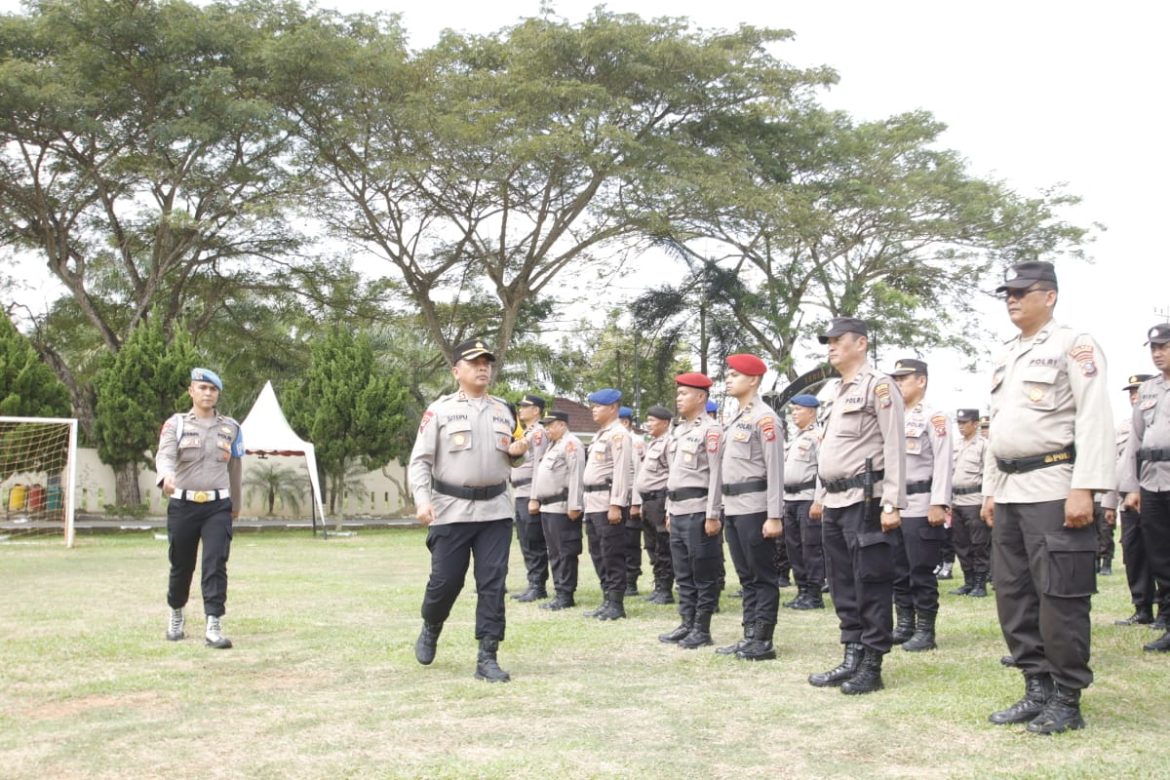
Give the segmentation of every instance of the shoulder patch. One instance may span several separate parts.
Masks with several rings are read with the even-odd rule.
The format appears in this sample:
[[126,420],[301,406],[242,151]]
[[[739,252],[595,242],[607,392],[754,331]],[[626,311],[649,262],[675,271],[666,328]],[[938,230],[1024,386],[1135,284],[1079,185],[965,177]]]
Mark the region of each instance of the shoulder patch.
[[776,439],[776,423],[775,418],[771,415],[765,415],[760,418],[757,423],[761,430],[761,434],[766,441],[771,442]]
[[709,429],[706,435],[706,445],[708,452],[713,453],[718,452],[719,446],[720,432],[715,429]]
[[570,441],[565,444],[564,450],[565,449],[566,454],[571,454],[575,452],[577,448],[576,442]]
[[1082,375],[1087,378],[1093,378],[1099,373],[1095,361],[1095,351],[1093,345],[1077,345],[1069,352],[1069,357],[1079,365]]
[[942,414],[936,414],[931,418],[931,422],[937,435],[941,438],[946,436],[947,426],[948,422],[946,416]]
[[543,442],[543,433],[541,429],[538,428],[534,430],[533,438],[536,445],[541,445]]
[[422,417],[420,423],[418,430],[418,434],[422,434],[429,423],[434,416],[434,412],[430,410],[427,410]]
[[624,437],[624,435],[620,433],[614,433],[609,440],[614,443],[617,444],[621,443]]
[[884,380],[874,385],[874,393],[880,405],[884,408],[890,407],[892,403],[890,382]]

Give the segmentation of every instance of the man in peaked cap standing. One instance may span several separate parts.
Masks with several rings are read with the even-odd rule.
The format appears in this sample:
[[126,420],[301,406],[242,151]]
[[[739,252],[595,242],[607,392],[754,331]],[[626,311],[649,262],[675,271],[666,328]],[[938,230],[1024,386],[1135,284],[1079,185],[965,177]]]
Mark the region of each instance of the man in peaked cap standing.
[[167,512],[170,572],[167,600],[171,612],[165,638],[171,641],[183,640],[185,621],[183,609],[188,600],[199,543],[203,544],[201,588],[206,618],[205,645],[217,649],[232,648],[232,642],[222,634],[221,620],[224,615],[227,589],[227,567],[234,519],[238,516],[241,503],[241,460],[245,453],[240,426],[233,418],[218,414],[217,405],[224,384],[216,373],[204,367],[191,370],[188,394],[193,402],[190,412],[173,415],[163,424],[156,456],[158,484],[169,498]]
[[518,414],[524,429],[524,439],[528,441],[529,446],[520,465],[512,469],[511,481],[514,491],[516,526],[518,540],[525,564],[528,586],[526,590],[512,597],[518,601],[529,602],[547,598],[547,583],[549,572],[549,555],[540,517],[530,514],[529,507],[535,470],[549,443],[547,434],[540,422],[546,403],[542,397],[527,393],[518,404]]
[[589,547],[605,598],[600,608],[584,613],[601,621],[625,618],[624,603],[627,575],[627,534],[625,526],[631,498],[634,469],[633,446],[628,431],[619,421],[619,404],[622,392],[612,388],[604,388],[588,395],[594,421],[601,427],[590,445],[584,477],[586,523],[590,525]]
[[979,516],[983,500],[982,488],[986,441],[978,433],[979,413],[977,409],[960,409],[955,413],[961,438],[954,454],[952,501],[952,534],[955,549],[963,569],[964,585],[950,592],[954,595],[962,595],[986,598],[990,556],[990,530]]
[[[625,596],[638,596],[637,582],[641,574],[643,530],[641,518],[633,514],[631,505],[627,514],[625,524],[627,539],[626,556],[627,570]],[[625,406],[619,406],[619,421],[627,432],[632,450],[633,467],[635,476],[645,454],[645,442],[637,429],[632,408]]]
[[[1140,521],[1150,571],[1162,595],[1170,593],[1170,324],[1162,323],[1149,328],[1147,335],[1152,360],[1159,373],[1141,384],[1138,390],[1138,400],[1133,410],[1132,429],[1123,461],[1120,489],[1126,492],[1125,509],[1140,513]],[[1164,635],[1143,647],[1147,652],[1170,652],[1170,628],[1163,625]],[[1160,620],[1166,619],[1165,604],[1160,605]]]
[[540,607],[556,611],[574,606],[578,575],[579,556],[582,548],[581,524],[584,506],[584,485],[585,451],[581,442],[568,428],[568,413],[554,409],[542,422],[550,442],[536,469],[529,512],[538,513],[544,528],[544,537],[547,542],[556,598]]
[[505,587],[514,508],[507,492],[512,467],[519,464],[529,445],[528,439],[512,440],[516,422],[506,402],[486,393],[492,379],[495,357],[482,340],[470,339],[454,347],[452,372],[459,390],[432,403],[422,416],[407,471],[417,508],[416,517],[428,529],[427,546],[431,553],[431,570],[421,610],[424,625],[414,647],[419,664],[432,664],[441,630],[464,584],[470,559],[473,555],[477,599],[475,635],[479,643],[475,678],[492,682],[507,682],[511,676],[499,667],[496,653],[505,633]]
[[901,511],[905,506],[905,439],[902,396],[889,377],[874,370],[867,361],[868,327],[863,320],[850,317],[835,318],[819,340],[828,346],[828,360],[842,375],[825,428],[820,450],[818,502],[823,508],[823,535],[833,600],[840,623],[840,639],[845,648],[842,663],[827,672],[810,675],[809,682],[816,687],[839,686],[845,694],[863,694],[882,689],[882,661],[892,644],[891,621],[894,573],[894,548],[891,533],[901,524]]
[[779,604],[779,576],[768,540],[779,538],[783,533],[784,453],[783,429],[775,413],[759,395],[759,387],[767,369],[763,360],[752,354],[734,354],[727,358],[726,386],[728,394],[737,400],[738,409],[725,425],[720,462],[725,528],[729,548],[743,587],[743,640],[718,652],[732,654],[742,660],[770,660],[776,657],[773,639]]
[[651,603],[663,605],[674,603],[673,592],[674,578],[670,547],[670,536],[666,523],[666,490],[669,473],[668,449],[670,424],[673,414],[663,406],[653,406],[647,412],[646,427],[652,438],[645,448],[645,453],[637,472],[632,499],[631,514],[643,520],[646,548],[654,576],[654,591],[647,600]]
[[1104,379],[1106,364],[1099,346],[1090,335],[1059,324],[1052,318],[1058,296],[1056,274],[1050,262],[1023,262],[1009,269],[998,291],[1004,298],[1009,318],[1019,332],[996,362],[991,387],[991,430],[985,467],[983,519],[993,526],[993,565],[998,615],[1009,653],[1024,676],[1025,694],[1017,703],[988,717],[995,724],[1027,723],[1029,733],[1052,734],[1085,726],[1080,710],[1081,691],[1094,680],[1089,664],[1091,596],[1095,590],[1096,531],[1093,525],[1093,492],[1111,490],[1116,481],[1113,423]]
[[788,554],[798,589],[797,597],[783,606],[798,610],[823,609],[822,585],[825,577],[821,522],[811,519],[810,510],[815,498],[818,462],[817,457],[820,441],[816,423],[819,402],[815,395],[801,394],[792,398],[790,404],[792,421],[798,430],[787,450],[784,469],[785,481],[784,510],[784,538],[787,544]]
[[905,431],[907,508],[902,512],[902,526],[890,535],[895,543],[895,564],[894,599],[898,618],[892,640],[909,653],[936,649],[935,628],[939,602],[935,569],[941,561],[941,549],[946,536],[945,524],[950,503],[953,461],[949,417],[940,410],[928,407],[925,402],[928,379],[928,365],[921,360],[905,358],[898,361],[891,375],[900,389],[905,406],[904,427]]
[[713,643],[710,633],[710,621],[718,603],[718,582],[722,549],[720,512],[722,503],[719,457],[722,426],[706,415],[705,408],[712,381],[701,373],[685,373],[676,377],[676,406],[684,422],[677,427],[670,441],[670,469],[667,490],[672,559],[679,592],[680,626],[658,637],[664,643],[677,643],[680,648],[693,649]]

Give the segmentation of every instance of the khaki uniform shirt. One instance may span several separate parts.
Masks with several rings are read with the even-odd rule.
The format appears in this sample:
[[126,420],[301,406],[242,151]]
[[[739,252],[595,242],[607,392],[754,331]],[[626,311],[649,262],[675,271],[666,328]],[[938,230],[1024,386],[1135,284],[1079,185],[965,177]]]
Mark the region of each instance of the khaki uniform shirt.
[[[809,482],[815,482],[817,478],[818,459],[817,455],[820,443],[820,433],[815,423],[798,432],[787,448],[784,471],[786,485],[798,485]],[[816,494],[816,485],[801,491],[785,490],[784,497],[786,501],[814,501]]]
[[669,472],[668,447],[671,434],[668,432],[650,441],[645,448],[645,452],[638,469],[633,491],[632,504],[638,506],[642,505],[642,494],[666,488]]
[[[540,502],[542,511],[566,515],[569,510],[584,511],[584,492],[585,448],[574,434],[567,432],[557,442],[550,442],[536,468],[536,473],[531,496]],[[559,501],[546,502],[540,497],[555,495],[567,489],[568,497]]]
[[[997,361],[992,380],[990,436],[984,472],[983,493],[999,503],[1034,503],[1066,499],[1070,489],[1111,490],[1116,482],[1114,435],[1111,407],[1106,393],[1106,363],[1104,354],[1091,335],[1076,332],[1051,320],[1032,339],[1015,338],[1008,342],[1004,355]],[[1059,451],[1075,444],[1075,464],[1064,463],[1023,473],[1004,474],[996,467],[995,458],[1008,459],[1036,456]]]
[[[721,456],[724,512],[728,515],[740,515],[764,512],[767,518],[780,518],[783,514],[784,490],[784,434],[776,413],[758,396],[752,396],[725,425]],[[726,486],[761,479],[766,482],[766,489],[732,496],[727,494]]]
[[978,487],[977,492],[952,496],[952,506],[981,506],[983,499],[982,492],[983,472],[986,444],[986,440],[976,431],[972,437],[960,441],[954,455],[953,488],[968,487]]
[[512,517],[514,509],[508,490],[489,500],[473,500],[446,495],[433,489],[433,479],[463,487],[484,487],[507,483],[513,466],[521,461],[508,453],[515,424],[512,412],[502,400],[491,396],[476,399],[459,392],[442,397],[430,405],[422,417],[408,467],[411,490],[417,505],[432,504],[436,524],[492,521]]
[[951,500],[953,457],[950,430],[950,420],[946,414],[937,410],[929,411],[922,402],[905,410],[906,462],[905,483],[931,480],[931,490],[925,493],[907,494],[907,505],[903,513],[906,517],[926,517],[930,505],[950,506]]
[[[866,458],[871,458],[873,469],[885,471],[880,484],[874,486],[874,501],[900,508],[906,508],[904,406],[901,394],[891,378],[865,363],[852,380],[840,383],[825,426],[818,457],[819,479],[823,482],[864,475]],[[837,493],[827,493],[821,484],[818,488],[817,498],[823,506],[836,508],[849,506],[864,500],[864,491],[860,486]]]
[[670,465],[667,489],[671,491],[687,488],[704,488],[708,491],[705,497],[678,500],[668,499],[667,510],[670,515],[683,515],[701,513],[707,518],[719,518],[722,502],[721,486],[722,482],[722,470],[719,466],[720,444],[723,432],[720,423],[701,413],[694,421],[685,421],[676,427],[669,444],[669,459]]
[[511,472],[511,479],[515,498],[527,498],[533,495],[532,490],[532,482],[537,464],[549,446],[550,442],[547,431],[538,421],[524,431],[524,437],[529,443],[529,449],[525,452],[523,460],[519,466],[513,468]]
[[1132,428],[1122,465],[1121,489],[1125,492],[1136,492],[1140,487],[1152,492],[1170,491],[1170,461],[1151,462],[1143,461],[1140,474],[1137,473],[1137,456],[1140,448],[1170,449],[1170,385],[1162,374],[1142,383],[1138,390],[1139,398],[1133,409]]
[[610,490],[587,491],[585,495],[585,513],[607,512],[612,504],[624,507],[630,504],[634,471],[634,457],[630,434],[622,424],[616,419],[597,433],[590,445],[583,481],[586,486],[610,483]]
[[209,418],[199,418],[192,411],[173,415],[163,424],[155,460],[157,483],[160,487],[167,476],[173,476],[175,489],[200,491],[229,489],[233,514],[238,514],[242,506],[241,485],[241,460],[245,453],[240,425],[232,418],[219,414]]

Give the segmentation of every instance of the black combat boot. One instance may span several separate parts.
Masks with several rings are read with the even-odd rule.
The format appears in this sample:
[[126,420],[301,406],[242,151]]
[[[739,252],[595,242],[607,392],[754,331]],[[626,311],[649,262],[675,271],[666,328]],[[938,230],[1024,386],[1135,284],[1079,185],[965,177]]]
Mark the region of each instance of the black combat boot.
[[806,610],[825,609],[823,597],[818,589],[812,589],[805,592],[804,600],[793,606],[793,609],[802,611]]
[[735,655],[755,637],[756,624],[747,621],[743,625],[743,638],[731,645],[719,647],[714,652],[721,655]]
[[984,598],[988,596],[986,587],[987,581],[987,575],[976,575],[974,585],[972,589],[967,595],[977,598]]
[[680,641],[690,633],[694,623],[694,616],[685,613],[681,615],[681,624],[669,632],[659,635],[659,641],[665,643],[676,643]]
[[836,667],[828,671],[809,675],[808,680],[810,684],[816,687],[826,687],[840,685],[853,676],[857,672],[863,653],[863,646],[859,643],[845,643],[844,648],[844,656],[842,662]]
[[423,665],[430,665],[435,658],[438,639],[443,627],[443,623],[433,623],[424,621],[422,629],[416,642],[415,651],[417,661]]
[[1012,655],[1005,655],[1000,658],[1000,662],[1002,666],[1009,667],[1017,667],[1018,665],[1015,659]]
[[519,593],[513,594],[509,597],[513,600],[522,601],[530,601],[534,599],[530,597],[533,587],[530,583],[525,590]]
[[760,622],[755,625],[755,637],[735,654],[737,659],[750,661],[771,660],[776,658],[776,652],[773,644],[774,624],[770,623]]
[[605,591],[603,601],[597,608],[591,610],[587,610],[582,613],[586,618],[599,618],[603,612],[607,611],[609,607],[609,593]]
[[972,591],[974,587],[973,577],[964,570],[964,577],[965,581],[963,585],[958,588],[954,589],[949,592],[951,595],[964,596],[969,595]]
[[841,688],[842,693],[849,695],[863,694],[877,691],[884,688],[881,674],[883,654],[871,648],[864,648],[861,662],[855,674],[850,678],[842,683]]
[[498,640],[490,639],[481,639],[479,643],[475,678],[489,682],[510,682],[510,675],[499,667],[497,659]]
[[944,562],[938,566],[937,579],[942,580],[949,580],[953,579],[953,562]]
[[1170,631],[1170,610],[1165,609],[1160,606],[1157,618],[1150,624],[1150,628],[1159,631]]
[[531,602],[548,598],[548,594],[545,585],[530,584],[528,589],[522,594],[512,597],[519,602]]
[[807,588],[804,586],[798,586],[798,591],[795,597],[791,600],[783,603],[784,608],[797,609],[803,608],[801,606],[807,596]]
[[997,725],[1017,724],[1032,721],[1044,710],[1049,700],[1053,695],[1054,687],[1052,679],[1048,673],[1024,675],[1025,689],[1024,696],[1009,708],[992,713],[989,717],[990,722]]
[[1159,638],[1143,646],[1144,651],[1149,652],[1170,652],[1170,631],[1168,631]]
[[1101,559],[1100,565],[1098,573],[1104,576],[1110,576],[1113,574],[1112,565],[1112,560],[1109,556]]
[[637,596],[639,593],[636,579],[635,579],[628,582],[624,591],[624,595],[629,596]]
[[539,607],[551,611],[558,611],[575,606],[575,602],[572,594],[558,592],[553,600],[547,602]]
[[711,613],[699,613],[696,618],[690,632],[677,643],[679,647],[685,649],[696,649],[699,647],[713,644],[713,640],[710,634]]
[[1114,621],[1114,625],[1124,626],[1139,625],[1148,625],[1154,622],[1152,606],[1148,605],[1136,605],[1134,614],[1125,619]]
[[1085,725],[1079,706],[1081,693],[1080,689],[1073,689],[1057,684],[1045,707],[1027,726],[1027,732],[1045,735],[1057,734],[1069,730],[1083,729]]
[[912,637],[902,645],[903,651],[918,652],[937,649],[935,638],[935,624],[937,613],[919,609],[917,613],[916,630]]
[[913,607],[906,607],[896,606],[897,621],[893,633],[892,640],[893,644],[902,644],[909,640],[915,633],[915,615]]
[[608,600],[609,608],[603,611],[596,616],[598,620],[606,621],[622,619],[626,617],[624,609],[624,592],[619,590],[608,593]]

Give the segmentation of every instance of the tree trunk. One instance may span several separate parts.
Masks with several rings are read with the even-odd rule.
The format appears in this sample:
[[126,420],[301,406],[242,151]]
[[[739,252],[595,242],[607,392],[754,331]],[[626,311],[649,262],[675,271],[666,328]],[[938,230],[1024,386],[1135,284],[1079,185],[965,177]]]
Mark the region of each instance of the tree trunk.
[[139,468],[136,462],[131,463],[114,466],[116,495],[115,502],[117,507],[137,507],[143,504],[138,480]]

